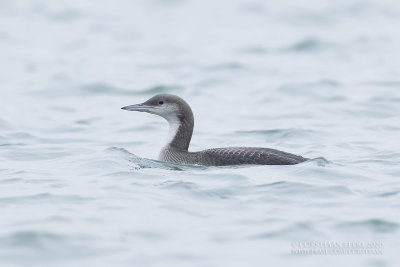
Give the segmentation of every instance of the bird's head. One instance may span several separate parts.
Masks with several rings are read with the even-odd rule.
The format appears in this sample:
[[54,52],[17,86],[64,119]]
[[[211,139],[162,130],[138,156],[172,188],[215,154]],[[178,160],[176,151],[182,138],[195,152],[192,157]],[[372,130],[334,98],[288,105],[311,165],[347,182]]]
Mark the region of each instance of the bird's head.
[[190,106],[181,98],[175,95],[167,94],[159,94],[154,96],[146,101],[140,104],[136,104],[122,107],[122,109],[130,111],[134,111],[145,112],[158,115],[164,118],[170,122],[175,122],[183,120],[186,116],[193,116]]

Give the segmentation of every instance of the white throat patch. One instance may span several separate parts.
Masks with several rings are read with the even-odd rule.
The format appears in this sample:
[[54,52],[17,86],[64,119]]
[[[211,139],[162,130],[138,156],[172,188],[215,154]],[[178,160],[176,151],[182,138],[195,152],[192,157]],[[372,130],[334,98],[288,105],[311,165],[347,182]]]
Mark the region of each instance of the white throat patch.
[[167,141],[168,145],[173,139],[177,133],[180,125],[180,123],[179,119],[175,116],[167,118],[167,120],[169,123],[169,132]]

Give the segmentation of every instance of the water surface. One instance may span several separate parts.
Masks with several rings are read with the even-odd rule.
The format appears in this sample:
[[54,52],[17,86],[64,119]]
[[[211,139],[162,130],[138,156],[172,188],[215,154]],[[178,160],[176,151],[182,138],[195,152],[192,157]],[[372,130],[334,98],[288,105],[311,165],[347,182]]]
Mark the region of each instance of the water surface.
[[[83,1],[36,1],[0,1],[0,191],[0,265],[5,266],[111,266],[264,266],[268,265],[325,266],[394,266],[399,260],[400,143],[398,139],[400,127],[400,73],[399,48],[400,4],[395,1],[193,1]],[[167,135],[167,124],[160,118],[147,114],[122,111],[120,107],[141,102],[158,93],[178,94],[189,102],[195,113],[195,130],[190,150],[224,146],[264,146],[300,154],[313,160],[296,166],[209,167],[168,164],[154,160]],[[382,255],[296,255],[291,250],[300,242],[358,242],[383,244]]]

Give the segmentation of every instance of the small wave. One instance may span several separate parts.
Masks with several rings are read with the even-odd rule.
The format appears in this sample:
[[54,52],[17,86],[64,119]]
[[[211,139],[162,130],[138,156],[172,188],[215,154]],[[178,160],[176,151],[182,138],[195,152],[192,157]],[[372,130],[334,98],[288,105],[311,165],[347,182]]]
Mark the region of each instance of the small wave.
[[320,232],[316,230],[313,224],[309,222],[298,222],[288,226],[284,227],[280,229],[264,233],[260,233],[255,235],[249,236],[248,239],[289,239],[294,240],[303,239],[307,240],[311,236],[314,238],[322,237],[323,236]]
[[72,113],[76,112],[76,109],[71,107],[64,107],[58,106],[54,106],[50,108],[52,110],[65,113]]
[[315,91],[316,89],[320,90],[325,89],[331,94],[332,92],[332,88],[342,87],[342,84],[337,81],[333,80],[327,80],[323,79],[325,80],[314,81],[316,82],[300,83],[296,83],[286,84],[280,87],[279,90],[280,91],[292,92],[297,90],[300,89],[306,90],[311,93]]
[[244,70],[248,68],[242,63],[236,62],[228,62],[230,63],[225,63],[212,65],[206,66],[202,68],[203,70],[208,71],[212,71],[227,70],[231,71],[236,70]]
[[91,244],[93,238],[87,235],[71,236],[46,231],[24,230],[23,231],[19,231],[0,237],[0,247],[2,248],[0,252],[0,258],[4,261],[29,265],[36,263],[42,264],[44,260],[53,262],[62,260],[64,261],[73,258],[73,259],[91,257],[104,251],[104,249],[100,249],[96,244]]
[[293,138],[294,139],[302,137],[309,137],[316,136],[320,134],[320,132],[313,130],[309,129],[289,128],[287,129],[278,129],[260,130],[238,131],[233,132],[232,134],[233,136],[237,136],[237,134],[242,135],[250,135],[263,136],[268,137],[269,142],[270,141]]
[[355,221],[337,224],[337,227],[346,229],[350,231],[365,230],[381,233],[396,232],[399,228],[399,223],[391,222],[386,220],[378,219],[369,219],[365,220]]
[[327,43],[317,39],[313,38],[308,38],[297,42],[293,44],[286,48],[281,49],[281,51],[288,52],[313,52],[320,51],[325,49],[334,47],[333,44]]
[[37,150],[31,148],[29,149],[18,148],[20,149],[13,149],[8,153],[4,156],[8,159],[18,161],[32,161],[45,160],[43,161],[49,160],[53,160],[56,158],[61,158],[69,156],[71,154],[65,151],[55,151],[51,149],[44,150],[40,153],[38,155]]
[[373,97],[368,100],[371,102],[373,102],[381,104],[381,103],[386,105],[390,103],[396,103],[400,102],[400,97],[397,97],[389,95],[384,95],[386,96],[379,96]]
[[183,91],[184,87],[177,85],[157,85],[142,89],[125,89],[101,83],[92,84],[86,85],[81,87],[83,91],[92,94],[104,94],[111,95],[109,94],[122,95],[153,95],[163,93],[175,93],[177,94]]
[[210,79],[205,79],[198,82],[194,85],[197,87],[205,88],[206,87],[213,87],[220,86],[220,85],[228,82],[228,81],[220,79],[212,78],[208,78]]
[[246,54],[261,55],[268,54],[270,51],[266,48],[262,46],[251,46],[253,47],[248,47],[243,49],[239,51],[239,53]]
[[4,130],[8,130],[11,129],[11,124],[5,120],[1,118],[0,119],[0,129]]
[[341,185],[317,185],[313,184],[296,182],[284,181],[277,182],[269,183],[265,184],[257,185],[258,191],[265,193],[270,192],[276,195],[295,196],[304,196],[309,197],[311,196],[323,198],[330,198],[334,196],[341,195],[352,195],[353,193],[347,186]]
[[323,157],[317,157],[315,158],[310,159],[303,163],[301,164],[306,164],[308,163],[315,164],[319,166],[325,166],[329,164],[330,163],[332,163],[325,158]]
[[[0,143],[0,147],[12,147],[23,146],[27,144],[25,143],[14,143],[11,142],[7,143]],[[0,138],[1,139],[2,139],[1,135]]]
[[400,88],[400,81],[394,80],[390,81],[376,81],[366,82],[362,84],[369,85],[373,85],[385,87],[391,87]]
[[104,83],[94,83],[92,84],[87,84],[79,87],[78,90],[83,93],[91,95],[107,94],[108,95],[130,95],[134,94],[134,91],[125,89],[119,88],[115,86]]
[[53,21],[60,22],[68,22],[76,20],[82,18],[82,14],[77,10],[73,9],[67,9],[56,13],[52,13],[47,15],[48,18]]
[[102,118],[98,117],[93,117],[91,118],[76,120],[74,123],[81,125],[90,125],[97,121],[98,121]]
[[48,241],[57,243],[58,242],[63,241],[65,237],[61,235],[52,233],[45,232],[31,231],[20,231],[15,233],[14,233],[2,238],[2,243],[8,246],[21,247],[19,246],[27,247],[31,247],[42,246],[44,242],[48,242]]
[[173,93],[178,94],[182,92],[184,88],[184,87],[177,85],[156,85],[136,92],[136,94],[143,95],[154,95],[162,93]]
[[340,89],[344,88],[342,84],[337,81],[333,80],[323,80],[319,80],[319,81],[304,83],[291,83],[285,84],[281,86],[276,89],[279,93],[294,95],[297,97],[313,98],[311,99],[315,100],[317,99],[326,102],[333,102],[331,103],[343,102],[347,100],[347,97],[344,91]]
[[167,235],[164,233],[154,231],[142,230],[136,230],[132,231],[126,231],[122,234],[124,234],[124,236],[129,236],[145,240],[154,241],[162,241],[167,239]]
[[[24,179],[20,178],[8,178],[6,179],[2,179],[0,180],[0,184],[3,184],[16,183],[20,182]],[[1,168],[0,170],[1,172]]]
[[151,168],[155,168],[162,169],[179,171],[190,170],[207,169],[207,166],[193,165],[188,165],[178,164],[150,159],[140,157],[130,152],[123,148],[115,147],[111,147],[106,150],[113,152],[117,152],[118,153],[127,160],[128,160],[132,169],[137,170]]
[[6,136],[5,137],[5,138],[10,139],[27,140],[32,140],[38,138],[31,133],[25,132],[16,131],[11,133]]
[[88,200],[92,200],[89,198],[84,198],[80,196],[76,195],[58,195],[47,193],[39,193],[41,194],[37,194],[24,196],[4,197],[0,198],[0,203],[8,204],[9,203],[19,203],[30,204],[48,202],[59,202],[66,203],[64,202],[77,203],[81,203]]
[[227,199],[241,190],[231,190],[227,188],[213,189],[207,189],[193,182],[181,181],[166,181],[158,185],[167,189],[178,190],[178,191],[187,193],[192,196],[198,197],[202,199],[208,198],[217,199]]
[[76,97],[78,96],[83,97],[87,97],[95,95],[118,95],[122,96],[131,95],[152,95],[160,93],[179,93],[183,91],[183,87],[178,85],[158,85],[143,89],[131,89],[123,88],[112,85],[105,83],[100,82],[96,83],[93,83],[81,85],[72,85],[69,87],[65,86],[60,88],[50,88],[37,91],[32,91],[31,94],[46,97],[67,97],[65,96]]
[[399,195],[400,193],[399,191],[393,191],[389,192],[386,192],[373,195],[375,197],[381,197],[383,198],[395,196]]

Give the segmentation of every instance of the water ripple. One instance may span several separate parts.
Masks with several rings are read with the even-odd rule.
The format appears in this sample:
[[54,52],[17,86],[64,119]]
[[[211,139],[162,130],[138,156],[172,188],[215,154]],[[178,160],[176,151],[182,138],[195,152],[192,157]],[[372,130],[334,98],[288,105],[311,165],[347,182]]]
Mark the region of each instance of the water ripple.
[[301,40],[290,46],[284,49],[282,49],[282,51],[295,52],[314,52],[332,48],[332,47],[336,47],[332,44],[330,44],[320,40],[313,38],[306,38],[308,39]]
[[91,198],[84,197],[77,195],[59,195],[47,193],[41,193],[39,194],[29,195],[25,196],[25,195],[9,197],[4,197],[0,198],[0,203],[9,204],[34,204],[52,202],[56,202],[61,203],[65,202],[78,203],[82,203],[86,201],[91,200]]
[[399,228],[399,223],[392,222],[387,220],[377,219],[368,219],[366,220],[354,221],[338,223],[336,226],[339,228],[344,229],[350,231],[366,231],[364,230],[380,233],[391,233],[396,232]]

